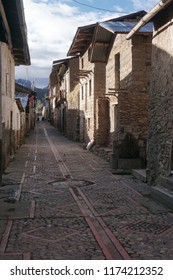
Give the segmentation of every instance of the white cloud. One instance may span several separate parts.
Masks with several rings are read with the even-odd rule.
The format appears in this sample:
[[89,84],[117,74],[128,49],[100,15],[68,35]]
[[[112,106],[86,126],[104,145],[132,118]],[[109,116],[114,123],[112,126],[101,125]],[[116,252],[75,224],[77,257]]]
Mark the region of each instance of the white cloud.
[[134,4],[133,5],[136,10],[140,9],[144,9],[144,10],[148,11],[154,7],[159,1],[160,0],[144,0],[146,1],[140,0],[132,0],[130,1]]
[[[119,14],[115,13],[103,12],[96,10],[89,12],[80,11],[80,5],[76,6],[72,0],[23,0],[24,4],[26,22],[28,31],[28,39],[32,65],[29,67],[17,67],[16,74],[17,78],[26,78],[26,72],[28,72],[33,80],[35,75],[37,77],[49,77],[52,61],[64,58],[66,55],[71,44],[78,27],[115,17],[120,16],[123,9],[120,5],[119,1],[116,7],[114,4],[114,9],[120,12]],[[159,0],[145,0],[145,2],[141,0],[130,0],[132,10],[149,9],[153,7]],[[92,0],[88,0],[87,3],[92,3]]]
[[123,12],[124,9],[121,7],[116,5],[115,4],[113,8],[116,10],[114,11]]
[[[29,45],[32,61],[32,63],[35,67],[37,63],[38,65],[38,60],[40,60],[40,65],[45,66],[49,66],[53,59],[63,58],[58,55],[64,53],[65,57],[73,38],[77,29],[77,27],[96,22],[96,21],[100,20],[101,13],[96,13],[92,12],[88,13],[81,13],[79,9],[73,6],[69,6],[69,5],[60,1],[50,1],[44,0],[36,2],[29,0],[24,0],[25,10],[25,15],[28,28],[28,35]],[[107,13],[103,17],[109,17]]]
[[[98,21],[118,16],[117,14],[102,13],[97,11],[95,12],[81,12],[79,8],[75,6],[69,5],[73,2],[70,0],[60,1],[54,0],[23,0],[24,4],[26,22],[28,31],[28,39],[32,65],[25,70],[22,71],[20,70],[27,67],[17,67],[16,72],[17,78],[22,78],[21,75],[26,76],[26,72],[30,72],[33,77],[34,72],[33,69],[37,72],[34,74],[38,76],[40,75],[49,77],[52,61],[66,57],[66,55],[71,44],[74,36],[78,27],[97,22]],[[45,73],[43,70],[44,67]]]

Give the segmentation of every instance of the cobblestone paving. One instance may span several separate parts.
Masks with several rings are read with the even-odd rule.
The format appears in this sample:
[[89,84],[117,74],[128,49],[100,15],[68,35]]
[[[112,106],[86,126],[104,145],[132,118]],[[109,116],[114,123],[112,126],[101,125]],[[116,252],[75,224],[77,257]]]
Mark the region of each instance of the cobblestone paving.
[[93,258],[104,259],[102,252],[94,238],[86,223],[84,218],[43,218],[30,220],[14,221],[12,231],[9,239],[8,246],[6,252],[28,252],[26,251],[32,252],[32,259],[91,259]]
[[44,122],[40,122],[16,155],[15,159],[9,166],[3,176],[3,186],[0,190],[0,259],[55,259],[59,260],[70,259],[99,259],[173,259],[173,212],[150,197],[150,187],[129,175],[114,175],[107,162],[92,153],[83,149],[81,144],[72,142],[64,137],[54,128]]

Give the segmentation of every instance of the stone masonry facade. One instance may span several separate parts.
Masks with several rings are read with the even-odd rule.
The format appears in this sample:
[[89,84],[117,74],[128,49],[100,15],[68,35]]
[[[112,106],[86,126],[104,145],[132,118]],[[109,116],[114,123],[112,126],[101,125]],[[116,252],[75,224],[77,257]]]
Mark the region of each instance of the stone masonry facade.
[[77,57],[69,59],[69,63],[68,70],[65,75],[66,75],[66,81],[69,82],[69,86],[67,89],[67,111],[66,130],[66,134],[68,138],[75,141],[79,141],[79,78],[77,74],[78,74],[79,70],[79,58]]
[[[80,68],[79,72],[80,80],[80,135],[80,141],[86,143],[93,141],[100,144],[106,141],[107,136],[104,131],[104,136],[99,134],[106,125],[106,121],[103,117],[102,107],[101,109],[100,106],[97,106],[99,99],[104,97],[105,91],[105,65],[101,63],[94,64],[89,61],[88,56],[88,49],[84,54],[84,55],[80,57]],[[99,103],[100,105],[100,100]]]
[[172,167],[172,154],[173,124],[173,92],[172,88],[173,72],[173,51],[172,47],[173,37],[173,27],[172,23],[173,17],[172,13],[173,7],[172,3],[168,8],[160,12],[154,19],[154,28],[152,56],[152,68],[149,110],[149,125],[148,148],[148,155],[147,178],[148,181],[151,185],[159,183],[159,175],[166,176],[170,175]]
[[[61,84],[61,88],[65,95],[67,103],[64,114],[66,117],[66,124],[65,134],[72,140],[78,140],[86,145],[90,142],[94,142],[95,146],[95,151],[105,148],[108,152],[110,157],[114,158],[113,168],[119,168],[118,164],[118,160],[137,159],[138,163],[135,167],[141,167],[146,166],[147,134],[148,130],[148,109],[149,87],[151,67],[151,47],[152,37],[151,32],[136,34],[129,42],[126,38],[127,32],[124,34],[118,31],[114,33],[107,30],[104,26],[98,24],[79,28],[68,54],[73,55],[79,55],[79,64],[73,63],[78,58],[68,58],[68,63],[67,70],[62,78]],[[119,19],[136,21],[144,14],[139,12],[126,18]],[[87,33],[90,35],[89,39],[81,42]]]
[[[114,148],[119,158],[139,158],[142,160],[141,164],[145,166],[146,162],[147,133],[148,131],[148,108],[149,88],[151,61],[151,35],[146,36],[142,35],[135,35],[132,40],[126,41],[126,34],[118,34],[115,39],[108,61],[106,68],[107,72],[106,77],[106,90],[110,103],[110,142],[114,140]],[[114,96],[111,92],[111,89],[114,89]]]

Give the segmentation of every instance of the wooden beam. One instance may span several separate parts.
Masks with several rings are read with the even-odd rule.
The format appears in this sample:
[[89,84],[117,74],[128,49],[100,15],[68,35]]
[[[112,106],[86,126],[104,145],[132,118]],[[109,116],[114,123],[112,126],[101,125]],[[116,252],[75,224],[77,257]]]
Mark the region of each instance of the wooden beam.
[[90,38],[86,38],[85,36],[82,38],[78,38],[74,41],[77,42],[84,41],[88,41],[92,39]]
[[111,44],[108,42],[94,42],[94,45],[99,46],[109,46]]
[[81,37],[86,36],[90,37],[94,34],[92,33],[80,33],[82,34],[79,33],[77,37]]

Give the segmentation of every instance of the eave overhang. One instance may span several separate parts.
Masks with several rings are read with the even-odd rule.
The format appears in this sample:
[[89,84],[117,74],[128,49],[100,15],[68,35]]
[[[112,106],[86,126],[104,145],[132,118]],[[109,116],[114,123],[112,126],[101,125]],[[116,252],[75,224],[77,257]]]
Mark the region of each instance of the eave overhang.
[[27,39],[27,31],[24,13],[23,1],[21,0],[0,0],[0,16],[1,28],[0,35],[2,42],[4,42],[8,44],[14,57],[15,65],[29,65],[31,64],[30,59],[29,49]]
[[20,98],[16,98],[16,103],[20,112],[24,112],[24,109],[21,102]]
[[60,81],[62,77],[65,73],[67,70],[68,65],[69,61],[70,58],[65,58],[63,59],[58,60],[54,61],[53,60],[52,66],[52,70],[49,77],[49,82],[51,86],[54,86],[58,84],[59,83],[60,85]]
[[[91,44],[93,39],[93,37],[97,23],[89,25],[88,25],[81,27],[78,28],[75,35],[69,50],[67,54],[67,56],[74,56],[78,55],[82,56],[84,54]],[[146,12],[144,11],[140,11],[138,12],[129,14],[116,18],[106,21],[104,22],[113,21],[122,21],[126,20],[131,21],[135,19],[138,20],[146,14]]]
[[92,41],[92,36],[93,38],[94,31],[96,24],[91,24],[93,25],[89,25],[81,27],[78,28],[72,43],[69,50],[67,54],[67,56],[82,56],[88,48]]

